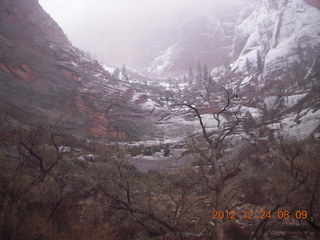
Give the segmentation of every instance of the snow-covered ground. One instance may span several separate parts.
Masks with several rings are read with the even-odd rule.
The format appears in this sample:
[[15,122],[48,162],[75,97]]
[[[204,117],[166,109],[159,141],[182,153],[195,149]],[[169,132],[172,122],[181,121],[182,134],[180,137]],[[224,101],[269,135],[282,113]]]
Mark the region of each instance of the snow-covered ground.
[[262,116],[262,111],[260,109],[251,107],[243,106],[242,105],[240,109],[242,113],[244,113],[249,112],[254,119],[260,119]]
[[303,140],[310,136],[318,128],[320,121],[320,110],[305,109],[299,114],[291,113],[293,114],[288,115],[279,121],[279,122],[267,125],[271,129],[275,130],[279,130],[285,139],[290,140]]
[[103,68],[111,74],[113,74],[113,73],[116,69],[116,67],[108,66],[110,65],[103,64],[103,66],[102,64]]

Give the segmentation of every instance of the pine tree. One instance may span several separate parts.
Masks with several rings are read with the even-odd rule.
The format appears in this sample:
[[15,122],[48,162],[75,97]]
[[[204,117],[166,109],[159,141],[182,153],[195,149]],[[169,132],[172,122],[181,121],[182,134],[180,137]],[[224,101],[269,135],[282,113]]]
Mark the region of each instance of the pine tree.
[[171,77],[168,78],[169,88],[172,89],[172,81]]
[[189,80],[191,77],[193,80],[194,76],[193,70],[190,64],[189,69],[188,76]]
[[263,63],[259,50],[257,52],[257,67],[258,73],[262,73],[263,71]]
[[300,63],[303,63],[304,61],[304,52],[302,48],[301,43],[298,43],[298,45],[296,49],[299,59]]
[[121,73],[123,77],[124,80],[128,80],[129,79],[128,76],[125,65],[123,64],[121,71]]
[[202,67],[199,61],[198,64],[198,68],[197,77],[196,78],[197,82],[200,82],[202,79],[203,78],[202,73],[203,72]]
[[183,83],[187,83],[188,81],[186,75],[184,73],[183,79]]
[[117,79],[119,79],[120,73],[120,72],[119,68],[116,68],[113,73],[112,76]]
[[88,58],[92,58],[92,55],[90,51],[87,51],[86,53]]
[[211,75],[212,74],[209,74],[208,79],[209,84],[211,85],[213,83],[213,79]]
[[193,83],[194,77],[193,69],[192,68],[190,64],[189,68],[188,77],[188,83],[191,84]]
[[203,81],[207,82],[209,78],[209,74],[207,65],[205,64],[203,67],[203,79],[202,77]]
[[168,157],[169,156],[171,151],[170,152],[170,148],[169,144],[166,144],[164,148],[164,152],[163,155],[164,157]]

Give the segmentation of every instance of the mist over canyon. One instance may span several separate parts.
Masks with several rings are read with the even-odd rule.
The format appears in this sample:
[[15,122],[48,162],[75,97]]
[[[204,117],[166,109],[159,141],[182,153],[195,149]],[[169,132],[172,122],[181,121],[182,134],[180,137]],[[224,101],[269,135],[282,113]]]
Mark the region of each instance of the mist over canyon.
[[173,1],[137,0],[105,1],[1,0],[0,5],[0,239],[20,240],[25,239],[196,239],[319,239],[320,170],[320,0],[303,0]]

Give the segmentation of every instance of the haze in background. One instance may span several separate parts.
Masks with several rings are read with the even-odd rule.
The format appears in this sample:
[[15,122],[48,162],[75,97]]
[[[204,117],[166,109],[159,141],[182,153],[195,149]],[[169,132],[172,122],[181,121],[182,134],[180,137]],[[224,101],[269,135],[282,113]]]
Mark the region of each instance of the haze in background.
[[190,14],[213,11],[211,13],[223,14],[223,10],[240,1],[228,0],[221,1],[219,0],[89,0],[40,0],[41,6],[57,21],[73,44],[83,50],[91,52],[95,58],[105,63],[113,65],[120,65],[125,64],[132,67],[142,67],[152,60],[156,51],[162,51],[161,46],[156,46],[157,42],[162,41],[162,45],[170,45],[170,39],[174,39],[174,35],[179,33],[178,27],[181,19]]

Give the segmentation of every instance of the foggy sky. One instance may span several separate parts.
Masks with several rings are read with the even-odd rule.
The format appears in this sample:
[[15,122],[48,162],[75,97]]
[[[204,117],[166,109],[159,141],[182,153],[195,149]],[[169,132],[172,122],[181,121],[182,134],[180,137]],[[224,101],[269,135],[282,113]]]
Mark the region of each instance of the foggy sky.
[[163,31],[171,24],[183,16],[195,12],[208,11],[208,9],[216,10],[234,3],[236,0],[133,0],[40,0],[41,5],[61,27],[75,46],[83,50],[92,52],[98,58],[109,64],[116,65],[124,64],[135,67],[143,65],[148,56],[148,38],[151,39],[150,35],[156,32]]

